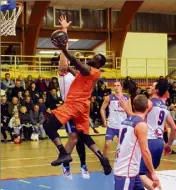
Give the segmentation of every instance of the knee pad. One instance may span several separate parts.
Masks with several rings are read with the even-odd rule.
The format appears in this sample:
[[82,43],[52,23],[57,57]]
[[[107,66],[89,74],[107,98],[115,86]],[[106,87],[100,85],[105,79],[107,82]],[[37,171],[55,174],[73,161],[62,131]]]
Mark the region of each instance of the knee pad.
[[57,119],[54,115],[51,115],[49,119],[43,124],[43,129],[44,127],[45,132],[51,140],[55,139],[55,138],[59,137],[59,133],[58,135],[57,130],[61,128],[62,126],[61,122],[58,120]]

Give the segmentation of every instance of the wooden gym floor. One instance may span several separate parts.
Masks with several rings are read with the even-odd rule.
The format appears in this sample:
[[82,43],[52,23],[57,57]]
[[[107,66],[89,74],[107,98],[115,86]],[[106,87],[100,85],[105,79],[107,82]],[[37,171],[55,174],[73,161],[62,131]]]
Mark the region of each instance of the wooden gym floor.
[[[62,174],[61,167],[54,167],[50,166],[50,162],[54,160],[57,156],[56,150],[54,146],[50,140],[44,140],[40,141],[36,141],[24,142],[19,145],[9,143],[11,142],[5,143],[1,143],[1,179],[22,179],[45,176],[53,176],[57,175],[57,176]],[[87,157],[86,155],[89,172],[93,172],[102,171],[101,165],[96,157],[89,149],[86,149]],[[161,164],[158,170],[176,170],[176,155],[171,155],[167,156],[163,156]],[[74,148],[72,156],[74,161],[71,163],[71,169],[72,173],[76,173],[80,175],[80,164],[78,156]],[[104,136],[93,136],[94,139],[101,151],[103,150],[104,142]],[[116,148],[116,139],[112,142],[111,151],[109,157],[111,161],[112,167],[113,165],[114,156]],[[65,143],[68,138],[62,138],[62,142]],[[176,147],[173,148],[176,150]],[[2,189],[6,190],[5,188]],[[10,190],[10,188],[7,189]]]

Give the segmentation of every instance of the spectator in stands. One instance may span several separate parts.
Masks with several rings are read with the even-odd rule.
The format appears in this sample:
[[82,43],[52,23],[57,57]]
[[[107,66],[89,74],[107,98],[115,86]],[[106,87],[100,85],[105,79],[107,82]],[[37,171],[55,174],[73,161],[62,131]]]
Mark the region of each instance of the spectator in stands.
[[54,56],[51,60],[51,65],[54,66],[58,66],[60,59],[60,53],[59,55],[56,51],[54,55]]
[[23,132],[25,140],[30,140],[31,138],[31,136],[33,132],[33,130],[31,122],[30,115],[27,111],[26,107],[25,106],[21,106],[23,107],[20,107],[20,115],[19,115],[22,128],[23,128]]
[[7,142],[7,136],[6,131],[10,131],[8,129],[8,123],[10,119],[8,112],[8,104],[7,99],[4,95],[2,98],[1,96],[1,132],[3,136],[4,140],[4,142]]
[[39,97],[38,101],[39,111],[39,112],[43,112],[43,114],[46,110],[46,106],[42,97]]
[[9,55],[10,56],[6,57],[6,62],[9,64],[13,64],[14,60],[13,54],[14,55],[16,55],[16,52],[14,48],[13,49],[13,44],[12,46],[11,43],[5,51],[5,55]]
[[97,97],[98,97],[99,91],[97,82],[93,90],[92,95],[92,96]]
[[174,80],[169,77],[171,76],[166,76],[166,80],[168,81],[168,88],[171,88],[172,84],[173,84]]
[[50,108],[50,110],[56,109],[58,107],[62,104],[62,99],[58,97],[56,89],[51,89],[49,93],[48,92],[45,104],[47,109]]
[[130,96],[131,100],[131,105],[133,105],[133,101],[134,99],[137,95],[142,93],[142,89],[139,87],[135,87],[133,90],[132,88],[130,94],[132,95]]
[[18,96],[18,92],[20,92],[24,93],[24,88],[20,86],[20,82],[21,83],[18,79],[17,81],[16,79],[15,86],[12,90],[11,98],[12,97],[17,97]]
[[101,107],[101,106],[103,102],[104,97],[108,95],[109,94],[106,88],[106,86],[104,82],[103,84],[102,82],[101,87],[98,92],[98,94],[97,101],[100,107]]
[[25,85],[25,81],[23,79],[22,75],[19,75],[17,79],[18,80],[20,81],[20,86],[25,90],[26,89]]
[[36,84],[33,82],[32,82],[29,88],[29,92],[33,103],[36,104],[38,100],[39,96],[39,93],[36,88]]
[[169,90],[170,98],[171,101],[174,105],[176,102],[176,81],[174,81],[172,85],[169,89],[168,92]]
[[23,93],[20,91],[19,90],[17,97],[19,101],[18,102],[20,106],[23,105],[24,99]]
[[56,89],[56,91],[59,91],[59,85],[57,77],[52,77],[50,82],[49,85],[49,90],[54,89]]
[[30,96],[27,96],[24,101],[23,104],[23,105],[27,110],[27,111],[29,114],[32,109],[33,111],[33,104]]
[[123,88],[124,90],[128,90],[129,94],[131,90],[136,88],[137,85],[135,81],[132,80],[130,76],[127,76],[123,84]]
[[19,112],[15,112],[14,116],[11,118],[8,125],[11,130],[11,141],[13,142],[14,139],[19,137],[21,139],[22,132],[22,128],[19,116]]
[[34,105],[33,111],[32,109],[30,112],[30,116],[31,122],[33,126],[34,130],[34,134],[35,133],[39,134],[39,137],[42,139],[46,138],[46,136],[43,126],[43,124],[45,120],[45,119],[43,114],[44,113],[39,111],[39,107],[38,105]]
[[103,97],[108,95],[105,83],[104,82],[101,86],[99,94],[99,95],[102,99]]
[[9,102],[8,107],[8,114],[11,118],[14,114],[14,113],[19,111],[19,105],[18,98],[17,97],[13,97],[11,102]]
[[42,77],[43,76],[39,76],[37,82],[36,83],[36,87],[37,93],[38,91],[40,95],[45,94],[47,93],[48,89],[48,88],[45,81]]
[[26,89],[30,89],[28,88],[30,87],[32,82],[34,82],[34,81],[31,75],[28,75],[27,79],[25,81],[25,85]]
[[10,79],[10,74],[8,73],[5,74],[5,78],[6,79],[2,80],[2,82],[4,89],[6,92],[8,99],[11,97],[12,90],[15,86],[14,81]]
[[96,120],[97,118],[98,120],[98,108],[99,108],[98,104],[95,100],[95,97],[92,96],[91,98],[90,105],[90,117],[92,120],[93,124],[95,124]]
[[161,80],[165,79],[162,75],[161,77],[160,75],[159,80]]
[[24,98],[28,96],[30,96],[30,94],[29,90],[25,90],[24,94]]

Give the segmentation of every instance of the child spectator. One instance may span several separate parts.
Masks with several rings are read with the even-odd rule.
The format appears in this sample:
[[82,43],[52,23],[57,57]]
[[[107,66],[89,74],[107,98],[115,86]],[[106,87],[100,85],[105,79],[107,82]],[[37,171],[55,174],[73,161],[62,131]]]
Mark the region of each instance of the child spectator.
[[15,112],[13,117],[10,119],[9,123],[8,125],[10,129],[11,127],[12,139],[12,143],[14,139],[19,138],[21,142],[22,129],[21,122],[20,123],[19,113],[17,112]]

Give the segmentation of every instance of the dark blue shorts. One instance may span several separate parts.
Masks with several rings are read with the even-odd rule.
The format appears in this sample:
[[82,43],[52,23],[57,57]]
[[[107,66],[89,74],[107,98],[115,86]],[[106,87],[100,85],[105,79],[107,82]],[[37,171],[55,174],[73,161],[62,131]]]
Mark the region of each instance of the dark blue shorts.
[[65,124],[66,132],[70,134],[72,133],[76,133],[77,132],[76,127],[73,121],[74,120],[70,120]]
[[139,186],[138,183],[140,180],[139,175],[135,176],[137,177],[128,178],[124,177],[119,177],[115,176],[115,190],[144,190],[144,187]]
[[115,129],[108,127],[106,133],[105,139],[108,140],[113,140],[114,136],[117,136],[118,138],[119,134],[119,129]]
[[[155,169],[157,169],[160,163],[164,147],[164,140],[162,139],[149,139],[148,142],[149,149],[151,153],[153,165]],[[148,171],[148,170],[145,164],[143,159],[141,159],[140,171],[140,175],[145,175]]]

